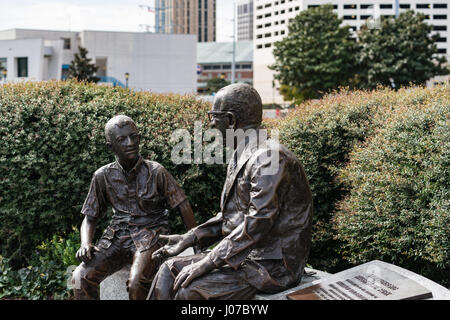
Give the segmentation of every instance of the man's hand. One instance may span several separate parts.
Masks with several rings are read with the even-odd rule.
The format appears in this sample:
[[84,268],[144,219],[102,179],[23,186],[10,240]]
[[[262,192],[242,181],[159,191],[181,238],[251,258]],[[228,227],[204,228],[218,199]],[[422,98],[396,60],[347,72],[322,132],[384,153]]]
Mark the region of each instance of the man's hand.
[[167,241],[166,245],[165,245],[153,253],[152,258],[155,259],[159,259],[166,258],[171,256],[175,256],[182,252],[187,248],[194,244],[195,236],[191,231],[187,233],[182,235],[160,235],[159,238],[160,240]]
[[77,252],[76,254],[76,258],[80,261],[85,262],[85,263],[92,259],[94,250],[95,251],[99,252],[99,249],[91,244],[82,244],[80,248]]
[[207,255],[201,260],[192,264],[184,267],[181,271],[176,278],[174,282],[174,290],[177,291],[179,287],[186,288],[190,284],[192,280],[205,274],[209,272],[215,268],[215,266],[211,259]]

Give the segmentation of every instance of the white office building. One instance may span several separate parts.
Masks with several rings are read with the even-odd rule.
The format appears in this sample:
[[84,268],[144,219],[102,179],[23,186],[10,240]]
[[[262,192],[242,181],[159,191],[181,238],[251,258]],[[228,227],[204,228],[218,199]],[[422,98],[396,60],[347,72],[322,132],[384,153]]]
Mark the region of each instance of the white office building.
[[[343,19],[343,23],[350,25],[353,31],[358,31],[368,18],[383,16],[396,16],[395,0],[255,0],[254,17],[254,86],[261,95],[264,103],[272,103],[285,104],[282,97],[279,93],[279,83],[274,80],[274,73],[267,67],[275,62],[272,52],[273,43],[282,39],[288,34],[288,22],[302,11],[314,6],[326,4],[332,4],[338,16]],[[448,0],[399,0],[399,12],[410,10],[424,13],[427,17],[426,22],[433,25],[433,32],[439,32],[440,36],[437,46],[440,54],[446,54],[449,61],[450,47],[450,38],[449,25],[450,13]]]
[[[0,67],[7,70],[6,79],[2,79],[5,74],[0,70],[0,81],[30,81],[55,80],[65,79],[70,64],[78,50],[78,45],[88,49],[88,56],[99,68],[96,75],[101,79],[100,83],[113,85],[128,86],[137,90],[147,90],[160,93],[195,93],[197,88],[196,61],[196,53],[197,39],[195,35],[91,31],[74,32],[18,29],[0,31]],[[129,73],[128,84],[125,78],[125,73]]]

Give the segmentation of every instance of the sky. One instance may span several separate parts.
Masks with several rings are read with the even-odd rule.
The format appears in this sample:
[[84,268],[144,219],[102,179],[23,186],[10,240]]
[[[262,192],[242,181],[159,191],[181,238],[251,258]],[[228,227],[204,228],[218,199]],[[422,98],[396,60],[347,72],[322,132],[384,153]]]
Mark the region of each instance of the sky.
[[[142,32],[146,30],[146,26],[154,26],[154,15],[139,5],[154,6],[154,0],[0,0],[0,30],[17,28],[74,31],[88,30]],[[220,42],[232,41],[233,0],[217,0],[217,19],[216,24],[217,28],[216,39]]]

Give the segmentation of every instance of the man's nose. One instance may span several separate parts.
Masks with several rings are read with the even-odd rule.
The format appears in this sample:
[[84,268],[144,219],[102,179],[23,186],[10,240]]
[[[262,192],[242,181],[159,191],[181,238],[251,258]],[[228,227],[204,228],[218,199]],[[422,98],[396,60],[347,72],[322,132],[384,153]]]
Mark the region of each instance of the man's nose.
[[217,124],[216,121],[217,121],[215,117],[213,117],[210,122],[210,124],[212,128],[216,128]]
[[125,141],[126,145],[129,146],[134,144],[134,140],[130,137],[127,137]]

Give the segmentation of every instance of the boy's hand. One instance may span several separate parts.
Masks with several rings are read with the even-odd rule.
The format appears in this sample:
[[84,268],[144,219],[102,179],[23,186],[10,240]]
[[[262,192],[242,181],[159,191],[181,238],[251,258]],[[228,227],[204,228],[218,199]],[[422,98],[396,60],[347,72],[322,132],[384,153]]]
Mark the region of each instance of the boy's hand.
[[76,254],[76,258],[80,261],[85,262],[85,263],[92,259],[94,250],[95,251],[97,252],[100,250],[99,249],[91,244],[82,244],[80,248],[77,252]]
[[159,238],[160,240],[167,241],[167,244],[159,249],[153,253],[152,258],[155,259],[160,259],[178,255],[182,252],[187,248],[192,246],[194,244],[195,236],[191,231],[182,235],[160,235]]

